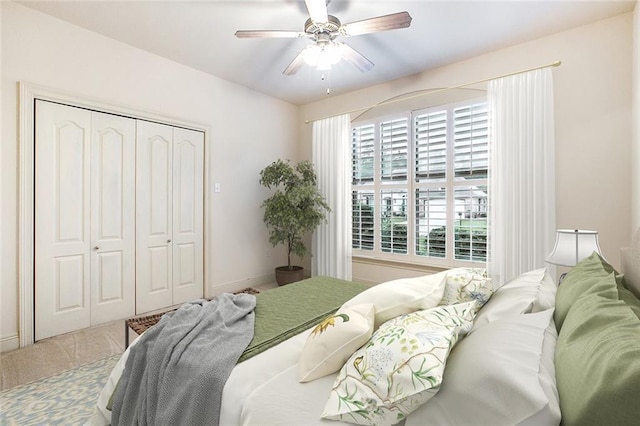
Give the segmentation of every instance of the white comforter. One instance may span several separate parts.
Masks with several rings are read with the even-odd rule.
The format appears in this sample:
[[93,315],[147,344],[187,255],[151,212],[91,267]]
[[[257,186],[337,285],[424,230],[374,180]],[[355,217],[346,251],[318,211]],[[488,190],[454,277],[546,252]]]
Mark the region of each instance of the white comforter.
[[[220,425],[228,426],[235,425],[347,425],[347,423],[319,419],[335,379],[336,373],[308,383],[299,383],[297,377],[297,363],[304,344],[311,330],[310,329],[268,350],[237,365],[233,370],[224,388],[220,413]],[[127,350],[118,362],[99,397],[94,415],[87,424],[92,425],[110,425],[110,413],[106,408],[107,403],[124,368],[129,351]],[[136,339],[131,346],[137,344]]]

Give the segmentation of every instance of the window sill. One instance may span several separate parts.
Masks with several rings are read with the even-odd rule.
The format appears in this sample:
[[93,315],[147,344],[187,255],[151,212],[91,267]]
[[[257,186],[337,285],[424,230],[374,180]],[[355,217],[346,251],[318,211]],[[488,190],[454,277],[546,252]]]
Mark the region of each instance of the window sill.
[[382,266],[391,268],[423,272],[429,272],[436,273],[452,268],[448,266],[422,264],[398,261],[365,256],[357,255],[352,255],[352,262],[367,265],[371,265]]

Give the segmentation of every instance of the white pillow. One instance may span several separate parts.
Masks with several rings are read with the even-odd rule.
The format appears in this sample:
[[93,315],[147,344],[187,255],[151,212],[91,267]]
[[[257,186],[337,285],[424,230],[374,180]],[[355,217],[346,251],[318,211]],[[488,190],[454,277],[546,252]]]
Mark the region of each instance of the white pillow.
[[[554,415],[548,408],[553,402],[545,392],[544,387],[555,386],[555,376],[551,377],[548,368],[541,368],[547,355],[543,355],[544,340],[550,326],[553,313],[551,309],[540,313],[511,316],[492,322],[470,334],[455,347],[449,357],[440,391],[436,395],[407,418],[405,426],[422,426],[426,424],[454,426],[459,425],[514,425],[534,419],[541,413],[549,414],[547,424],[560,424],[559,410]],[[539,376],[539,371],[546,377]]]
[[448,305],[467,302],[474,300],[481,306],[487,302],[493,293],[493,287],[491,279],[486,275],[486,269],[461,267],[452,269],[446,271],[446,281],[442,299],[438,305]]
[[442,306],[415,312],[395,318],[383,324],[374,334],[366,345],[354,353],[345,364],[336,378],[321,418],[367,425],[392,425],[401,421],[421,404],[433,397],[440,387],[447,357],[459,338],[465,335],[470,328],[477,309],[477,303],[474,301],[462,304]]
[[538,312],[552,308],[555,304],[555,295],[557,286],[544,267],[524,273],[508,282],[494,292],[491,298],[478,313],[474,322],[473,330],[488,323],[508,316],[534,312]]
[[[536,413],[519,424],[521,426],[557,425],[560,423],[561,415],[559,400],[559,394],[557,389],[555,369],[555,351],[558,335],[553,317],[551,317],[549,325],[545,331],[543,343],[540,370],[538,376],[541,387],[549,402],[546,407]],[[555,286],[555,281],[551,281]]]
[[298,377],[300,382],[308,382],[338,371],[353,353],[369,340],[373,332],[374,320],[374,306],[370,304],[362,304],[347,308],[343,308],[321,322],[309,335],[303,348],[298,365]]
[[531,313],[541,312],[555,307],[555,302],[558,285],[545,268],[544,276],[540,284],[537,298],[534,301]]
[[376,328],[389,319],[418,310],[428,309],[437,305],[442,298],[448,270],[439,273],[413,278],[399,279],[379,284],[372,287],[357,295],[342,305],[342,309],[361,304],[373,304],[375,308],[375,322],[374,327]]

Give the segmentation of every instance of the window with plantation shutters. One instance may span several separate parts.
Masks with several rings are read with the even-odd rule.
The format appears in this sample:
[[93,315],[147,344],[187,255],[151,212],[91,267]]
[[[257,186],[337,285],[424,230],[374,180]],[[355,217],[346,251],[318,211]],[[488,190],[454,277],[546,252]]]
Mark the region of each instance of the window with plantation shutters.
[[485,100],[476,100],[399,114],[380,120],[365,121],[353,127],[352,139],[353,157],[353,253],[389,260],[450,266],[469,265],[473,262],[487,262],[487,217],[488,205],[487,182],[489,164],[487,107]]

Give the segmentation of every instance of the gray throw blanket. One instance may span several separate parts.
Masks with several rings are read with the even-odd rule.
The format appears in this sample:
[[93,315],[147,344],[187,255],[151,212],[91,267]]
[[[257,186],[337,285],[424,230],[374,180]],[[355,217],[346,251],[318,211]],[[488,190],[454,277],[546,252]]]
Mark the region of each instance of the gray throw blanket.
[[112,418],[112,425],[218,425],[223,387],[238,359],[253,337],[255,296],[247,294],[222,294],[210,301],[198,300],[185,304],[176,311],[164,315],[158,323],[142,335],[139,342],[132,347],[123,373],[114,395]]

